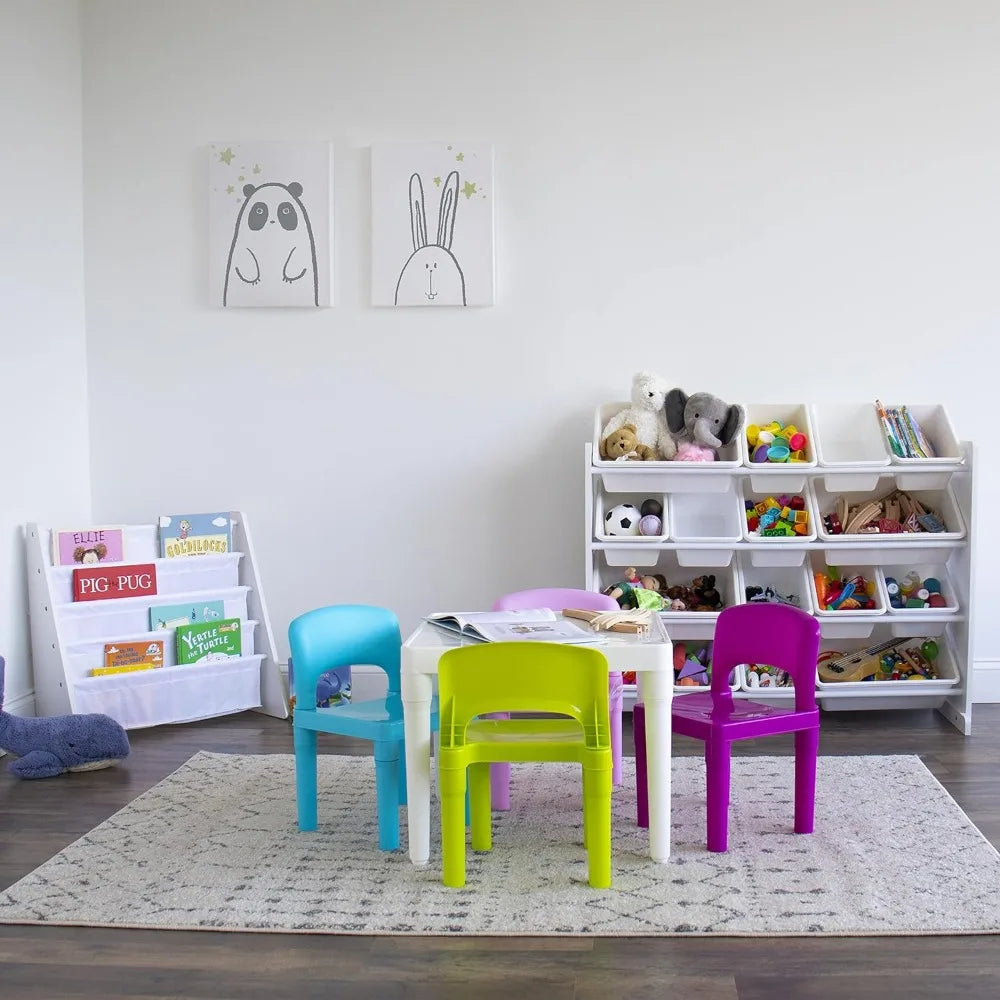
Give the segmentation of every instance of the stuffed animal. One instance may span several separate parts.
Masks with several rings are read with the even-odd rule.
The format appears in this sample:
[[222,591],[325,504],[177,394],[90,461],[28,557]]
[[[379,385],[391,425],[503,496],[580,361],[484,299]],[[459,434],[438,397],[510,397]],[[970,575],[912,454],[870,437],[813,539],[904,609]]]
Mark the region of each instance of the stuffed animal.
[[601,440],[599,450],[602,459],[618,461],[625,460],[637,460],[641,461],[654,460],[658,457],[655,449],[640,443],[636,436],[636,427],[630,423],[626,423]]
[[738,404],[728,404],[710,393],[698,392],[689,397],[680,388],[674,388],[666,395],[664,407],[667,427],[674,440],[675,460],[690,461],[714,461],[717,457],[717,450],[733,441],[742,427],[745,415],[744,408]]
[[12,716],[2,710],[4,687],[4,659],[0,656],[0,748],[18,757],[9,766],[10,772],[23,779],[51,777],[70,771],[94,770],[118,763],[129,755],[130,747],[126,731],[117,721],[104,714],[84,714],[37,718]]
[[668,429],[664,407],[669,387],[661,377],[645,372],[638,372],[633,376],[631,392],[631,405],[621,410],[609,419],[601,434],[601,442],[625,424],[630,424],[634,427],[638,443],[653,449],[658,459],[672,459],[676,452],[676,445]]

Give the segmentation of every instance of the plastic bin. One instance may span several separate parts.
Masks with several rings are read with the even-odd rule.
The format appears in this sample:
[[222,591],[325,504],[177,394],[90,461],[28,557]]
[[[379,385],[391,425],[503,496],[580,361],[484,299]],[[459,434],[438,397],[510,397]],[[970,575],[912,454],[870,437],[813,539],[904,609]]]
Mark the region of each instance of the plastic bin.
[[[636,543],[665,542],[669,535],[669,496],[664,493],[609,493],[600,489],[595,496],[595,538],[600,541],[631,546]],[[661,531],[656,535],[609,535],[605,518],[617,505],[625,503],[631,504],[640,510],[646,499],[653,499],[659,502],[662,508],[661,519]]]
[[[955,586],[946,566],[942,564],[907,564],[879,566],[876,571],[884,602],[887,609],[886,615],[892,636],[937,636],[943,633],[948,622],[955,618],[960,609]],[[946,604],[937,608],[894,608],[891,604],[886,582],[889,577],[901,583],[910,572],[916,572],[922,580],[931,577],[937,578],[941,584],[941,592]]]
[[796,596],[799,602],[797,606],[808,613],[813,614],[815,606],[813,597],[814,589],[810,571],[805,563],[795,566],[762,566],[753,563],[748,557],[751,553],[742,552],[737,562],[739,596],[738,603],[749,603],[746,592],[748,587],[759,587],[766,591],[769,588],[784,596]]
[[600,457],[599,448],[603,428],[614,415],[631,404],[627,401],[605,402],[598,406],[595,411],[591,448],[593,466],[601,470],[603,486],[608,492],[655,493],[709,492],[730,490],[732,472],[741,466],[742,460],[737,440],[718,451],[718,461],[710,463],[694,463],[659,460],[655,461],[609,461]]
[[827,480],[831,489],[855,490],[873,490],[878,475],[890,465],[890,456],[874,403],[825,403],[812,405],[813,428],[816,435],[816,451],[818,468],[829,470],[833,473]]
[[[945,467],[954,466],[963,462],[961,446],[945,408],[939,404],[905,404],[908,412],[918,424],[924,435],[937,453],[934,457],[922,458],[898,456],[892,449],[884,430],[882,432],[885,445],[890,454],[891,464],[907,470],[932,470],[936,467]],[[904,404],[885,403],[886,409],[899,408]]]
[[[675,684],[673,688],[675,696],[682,696],[694,693],[707,693],[710,689],[710,685],[696,684]],[[686,646],[687,652],[696,653],[703,647],[707,647],[711,656],[712,641],[692,639],[691,641],[679,640],[675,645],[675,652],[680,645]],[[741,667],[737,666],[733,671],[729,687],[734,693],[740,689],[742,678]]]
[[[786,492],[803,490],[806,479],[804,470],[813,468],[817,465],[814,430],[808,406],[804,403],[751,403],[746,406],[747,413],[744,432],[740,437],[742,465],[752,471],[752,489],[770,492],[780,488]],[[792,425],[807,437],[803,460],[792,462],[754,462],[747,438],[746,429],[752,426],[763,428],[775,421],[786,427]],[[781,481],[788,480],[782,488],[771,484],[774,480]]]
[[835,564],[841,578],[851,578],[859,573],[875,581],[875,590],[872,596],[875,602],[875,607],[871,609],[823,610],[816,591],[814,573],[825,572],[828,564],[821,553],[812,553],[809,565],[810,574],[809,581],[811,589],[810,594],[813,605],[813,612],[821,624],[821,630],[824,637],[867,637],[871,634],[879,618],[883,618],[887,612],[883,596],[878,584],[877,576],[870,567]]
[[[740,503],[742,536],[744,540],[760,546],[749,551],[751,561],[758,566],[802,566],[808,554],[806,546],[817,538],[815,501],[808,482],[801,491],[787,491],[779,488],[770,493],[754,490],[748,478],[743,483]],[[804,509],[808,515],[808,531],[805,535],[783,536],[763,536],[758,532],[751,532],[746,515],[746,502],[754,504],[769,498],[774,498],[787,493],[801,496],[805,504]],[[773,485],[780,488],[780,482]]]
[[[931,563],[942,559],[942,543],[954,545],[965,538],[966,528],[956,497],[950,484],[941,489],[921,489],[902,487],[909,495],[937,513],[945,525],[945,531],[890,534],[830,534],[825,527],[822,517],[835,511],[837,498],[843,494],[851,506],[859,502],[883,498],[896,488],[896,478],[891,475],[879,476],[874,491],[844,491],[832,492],[824,485],[818,482],[812,483],[816,507],[818,540],[828,546],[827,556],[833,563],[839,559],[865,565],[899,562],[903,559],[910,559],[917,563]],[[835,555],[835,547],[849,546],[849,555]]]
[[[677,558],[680,566],[729,566],[734,552],[732,544],[741,540],[742,511],[740,498],[733,489],[723,493],[687,493],[671,496],[670,539],[677,543]],[[695,546],[717,546],[713,548],[699,547],[686,548],[684,542]]]

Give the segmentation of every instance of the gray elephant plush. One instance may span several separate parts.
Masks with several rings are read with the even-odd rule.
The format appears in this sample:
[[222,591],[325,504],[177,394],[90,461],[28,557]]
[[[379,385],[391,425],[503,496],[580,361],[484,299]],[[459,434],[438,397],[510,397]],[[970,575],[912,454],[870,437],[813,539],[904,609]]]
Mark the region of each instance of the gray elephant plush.
[[738,404],[728,404],[710,393],[698,392],[689,397],[682,389],[674,388],[667,394],[664,406],[667,426],[677,445],[676,461],[716,461],[717,450],[733,441],[743,426],[745,414],[744,408]]

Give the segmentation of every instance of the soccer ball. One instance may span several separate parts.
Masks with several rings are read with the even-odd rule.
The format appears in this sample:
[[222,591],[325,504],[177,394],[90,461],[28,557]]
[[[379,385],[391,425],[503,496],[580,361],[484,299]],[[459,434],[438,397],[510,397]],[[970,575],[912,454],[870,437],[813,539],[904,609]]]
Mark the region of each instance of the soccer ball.
[[628,503],[621,503],[610,509],[605,515],[604,522],[605,534],[615,536],[637,536],[640,532],[639,526],[641,518],[640,510],[634,504]]

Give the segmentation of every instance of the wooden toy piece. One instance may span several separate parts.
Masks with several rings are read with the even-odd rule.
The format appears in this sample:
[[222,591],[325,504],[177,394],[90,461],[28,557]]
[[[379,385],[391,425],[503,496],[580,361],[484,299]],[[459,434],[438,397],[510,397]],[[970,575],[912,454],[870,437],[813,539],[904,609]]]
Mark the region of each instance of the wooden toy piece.
[[[593,624],[595,620],[603,617],[608,624],[599,623],[596,627],[611,631],[638,634],[645,634],[649,631],[648,616],[644,611],[619,612],[606,612],[578,609],[563,609],[562,614],[566,617],[586,621]],[[614,617],[621,614],[620,618]]]

